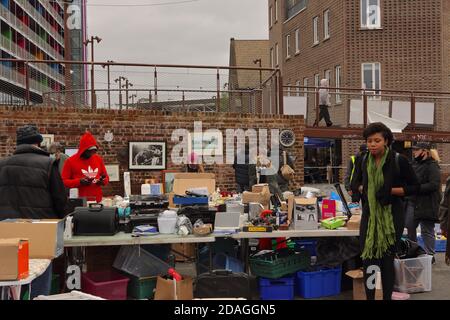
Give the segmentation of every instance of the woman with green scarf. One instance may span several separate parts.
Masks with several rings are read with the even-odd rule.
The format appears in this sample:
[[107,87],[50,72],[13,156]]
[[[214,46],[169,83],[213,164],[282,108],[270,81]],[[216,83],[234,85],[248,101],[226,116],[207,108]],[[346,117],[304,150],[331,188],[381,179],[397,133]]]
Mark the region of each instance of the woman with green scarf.
[[390,148],[393,141],[393,135],[390,129],[382,123],[372,123],[364,130],[363,135],[366,141],[369,152],[361,162],[360,168],[356,168],[355,177],[352,181],[352,188],[354,192],[360,192],[362,196],[362,205],[363,209],[360,230],[360,240],[364,271],[364,275],[367,299],[372,301],[375,297],[375,274],[380,270],[382,283],[384,300],[391,300],[395,280],[394,263],[394,258],[398,244],[403,233],[405,217],[403,197],[415,194],[419,191],[419,185],[414,171],[406,158],[398,154]]

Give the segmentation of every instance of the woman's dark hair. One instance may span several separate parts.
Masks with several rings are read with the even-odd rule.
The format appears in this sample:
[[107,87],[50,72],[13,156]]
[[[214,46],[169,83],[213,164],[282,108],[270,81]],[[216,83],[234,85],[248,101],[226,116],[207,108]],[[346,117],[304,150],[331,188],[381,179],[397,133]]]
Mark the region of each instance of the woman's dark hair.
[[380,122],[369,124],[363,132],[363,136],[366,140],[371,136],[377,133],[379,133],[383,136],[386,141],[387,139],[388,147],[389,145],[390,147],[393,142],[394,138],[392,131],[384,124]]

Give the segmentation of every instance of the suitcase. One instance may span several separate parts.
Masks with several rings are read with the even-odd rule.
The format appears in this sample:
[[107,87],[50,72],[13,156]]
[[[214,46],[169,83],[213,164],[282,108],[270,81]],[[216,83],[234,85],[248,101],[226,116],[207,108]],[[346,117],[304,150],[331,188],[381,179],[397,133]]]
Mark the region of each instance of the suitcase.
[[194,298],[244,298],[250,300],[252,297],[252,288],[250,276],[245,273],[234,273],[228,270],[215,270],[210,273],[204,273],[198,276],[196,281],[194,293]]
[[90,204],[89,207],[76,207],[73,216],[74,231],[73,229],[74,235],[83,236],[108,236],[115,235],[118,231],[119,217],[117,208],[113,207],[105,207],[101,204]]

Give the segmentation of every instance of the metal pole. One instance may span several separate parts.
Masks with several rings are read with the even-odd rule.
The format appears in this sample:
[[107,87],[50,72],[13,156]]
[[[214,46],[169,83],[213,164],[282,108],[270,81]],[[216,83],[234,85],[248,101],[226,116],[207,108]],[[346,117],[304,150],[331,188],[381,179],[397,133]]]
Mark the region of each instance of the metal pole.
[[26,94],[26,106],[29,106],[30,104],[30,93],[29,76],[29,71],[28,62],[25,62],[24,64],[25,72],[25,76]]
[[157,85],[158,81],[157,70],[155,66],[154,71],[154,82],[155,98],[155,102],[159,101],[158,100],[158,93],[157,88],[158,86]]
[[129,95],[128,97],[129,92],[128,91],[129,81],[127,78],[126,80],[125,86],[126,90],[126,109],[128,109],[129,101]]
[[111,91],[110,84],[110,64],[108,64],[107,67],[107,73],[108,89],[108,109],[112,108],[111,107],[111,93],[110,89]]
[[279,78],[279,93],[278,110],[278,114],[283,114],[284,112],[284,105],[283,88],[283,79],[280,71]]
[[91,105],[94,110],[96,107],[96,103],[95,94],[94,89],[95,91],[94,82],[94,63],[93,65],[94,59],[94,38],[95,37],[91,36]]
[[185,107],[185,92],[183,89],[182,94],[182,101],[183,111]]
[[120,76],[118,81],[119,85],[119,107],[121,111],[122,109],[122,93],[121,89],[122,87],[121,82],[121,78]]
[[368,117],[367,119],[368,105],[368,99],[365,89],[363,92],[363,125],[365,129],[367,127]]
[[217,89],[216,106],[216,112],[219,112],[220,110],[220,79],[219,69],[217,69]]
[[415,106],[416,104],[416,100],[413,92],[411,92],[411,128],[414,128],[415,126],[416,110]]
[[[67,61],[72,60],[71,55],[71,44],[69,35],[70,31],[68,27],[68,22],[67,24],[68,16],[67,12],[68,8],[68,2],[64,2],[64,59]],[[65,64],[65,92],[66,90],[65,99],[65,107],[69,106],[75,102],[74,99],[72,100],[73,95],[72,90],[73,89],[72,82],[72,76],[70,72],[72,65],[70,64]]]

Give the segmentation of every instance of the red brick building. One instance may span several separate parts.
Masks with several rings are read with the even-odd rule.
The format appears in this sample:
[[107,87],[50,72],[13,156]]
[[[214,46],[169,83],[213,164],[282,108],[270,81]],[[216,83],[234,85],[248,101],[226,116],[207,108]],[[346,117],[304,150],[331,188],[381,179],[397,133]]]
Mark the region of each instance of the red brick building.
[[[332,87],[373,89],[376,94],[378,89],[407,90],[415,91],[420,90],[450,92],[450,1],[440,0],[423,1],[419,0],[402,1],[392,0],[337,0],[333,1],[319,0],[314,1],[300,0],[268,0],[269,20],[269,33],[271,64],[281,69],[284,85],[299,86],[317,86],[319,79],[328,78]],[[331,114],[334,123],[343,126],[348,125],[350,105],[350,98],[344,95],[338,96],[333,95]],[[449,113],[444,111],[450,106],[450,100],[435,101],[433,130],[450,130]],[[345,140],[342,150],[343,166],[351,153],[355,152],[360,141]],[[314,95],[309,94],[307,124],[311,125],[315,119]],[[450,162],[450,148],[440,144],[439,149],[444,164]],[[285,95],[293,94],[294,87],[288,93],[285,87]]]

